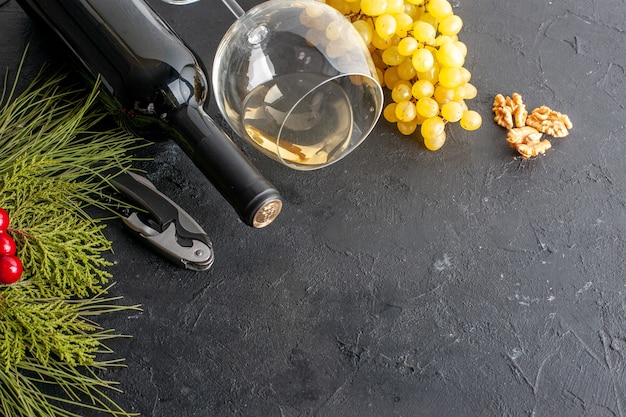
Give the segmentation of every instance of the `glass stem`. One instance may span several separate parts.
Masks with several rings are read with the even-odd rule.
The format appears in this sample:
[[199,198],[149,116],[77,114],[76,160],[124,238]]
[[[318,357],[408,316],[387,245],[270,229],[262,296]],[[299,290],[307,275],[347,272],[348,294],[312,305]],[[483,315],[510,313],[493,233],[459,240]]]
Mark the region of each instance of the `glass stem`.
[[241,7],[237,2],[236,0],[222,0],[222,1],[234,15],[237,19],[244,15],[245,13],[243,9]]

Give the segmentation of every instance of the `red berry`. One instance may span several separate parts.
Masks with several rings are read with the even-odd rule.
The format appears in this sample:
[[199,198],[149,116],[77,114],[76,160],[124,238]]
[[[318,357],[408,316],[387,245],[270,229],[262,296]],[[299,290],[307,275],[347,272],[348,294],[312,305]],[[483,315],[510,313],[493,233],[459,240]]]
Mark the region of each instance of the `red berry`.
[[10,221],[10,219],[9,215],[4,209],[0,208],[0,232],[4,232],[8,229]]
[[0,256],[5,255],[16,255],[16,245],[14,240],[9,234],[5,233],[0,233]]
[[0,284],[12,284],[19,280],[22,274],[23,268],[21,261],[16,256],[12,255],[7,255],[3,256],[0,256]]

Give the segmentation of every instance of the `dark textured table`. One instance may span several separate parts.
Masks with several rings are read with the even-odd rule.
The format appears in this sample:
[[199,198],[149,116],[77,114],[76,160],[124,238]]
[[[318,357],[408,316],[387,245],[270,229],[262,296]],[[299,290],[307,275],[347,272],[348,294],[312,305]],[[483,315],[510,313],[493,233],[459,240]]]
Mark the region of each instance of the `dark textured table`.
[[[141,314],[111,316],[103,324],[134,337],[117,341],[112,345],[129,366],[106,374],[120,381],[124,393],[114,396],[128,410],[155,417],[256,416],[382,417],[463,416],[626,417],[626,273],[626,159],[625,130],[626,6],[622,0],[518,1],[459,2],[455,10],[466,22],[460,37],[469,47],[467,63],[480,94],[469,105],[483,114],[483,128],[469,133],[451,125],[444,149],[432,153],[382,120],[363,145],[343,161],[322,170],[302,174],[279,165],[237,140],[262,173],[280,189],[286,201],[283,213],[268,229],[255,230],[241,223],[234,212],[173,142],[154,145],[155,162],[146,164],[149,178],[197,218],[212,238],[217,254],[214,268],[201,274],[179,269],[137,243],[115,221],[106,230],[115,246],[114,293],[143,306]],[[505,142],[506,131],[491,121],[493,95],[521,92],[529,109],[545,104],[569,115],[575,125],[568,138],[555,141],[545,156],[523,161]],[[216,46],[233,19],[221,2],[209,0],[179,8],[152,1],[153,6],[210,65]],[[14,1],[0,7],[0,63],[14,71],[27,42],[32,43],[25,75],[33,74],[50,53],[40,45],[41,35]],[[241,2],[248,9],[255,1]]]

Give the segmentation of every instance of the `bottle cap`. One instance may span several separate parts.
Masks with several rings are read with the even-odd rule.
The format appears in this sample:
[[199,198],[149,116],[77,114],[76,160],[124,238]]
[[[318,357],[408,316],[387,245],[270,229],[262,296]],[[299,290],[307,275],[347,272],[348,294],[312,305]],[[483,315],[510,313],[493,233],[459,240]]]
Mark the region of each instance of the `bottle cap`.
[[279,214],[282,208],[282,201],[279,199],[273,199],[264,203],[257,211],[254,216],[252,224],[254,228],[262,228],[270,224]]

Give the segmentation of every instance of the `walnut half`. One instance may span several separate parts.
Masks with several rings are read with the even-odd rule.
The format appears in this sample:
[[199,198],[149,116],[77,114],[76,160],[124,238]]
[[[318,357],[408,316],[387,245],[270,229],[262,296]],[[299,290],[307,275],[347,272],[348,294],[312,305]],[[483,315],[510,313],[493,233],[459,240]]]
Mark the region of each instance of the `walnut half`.
[[528,143],[536,143],[540,141],[543,133],[537,131],[535,128],[528,126],[513,128],[508,131],[507,137],[507,141],[511,147],[515,147],[519,144]]
[[526,158],[538,156],[540,154],[544,154],[551,146],[551,142],[547,138],[536,143],[530,143],[526,144],[526,143],[519,144],[516,148],[522,157],[522,158]]
[[539,131],[548,134],[557,138],[561,138],[567,136],[569,132],[568,129],[572,129],[573,125],[568,116],[553,110],[546,106],[541,106],[541,107],[534,109],[527,119],[526,124],[533,127]]
[[522,127],[526,125],[526,119],[528,115],[526,108],[521,95],[515,92],[511,97],[505,97],[501,94],[496,95],[492,108],[494,115],[494,121],[499,125],[508,129],[512,129],[514,127]]
[[552,146],[548,139],[541,140],[543,134],[532,127],[528,126],[527,126],[510,129],[507,135],[507,142],[518,151],[523,158],[527,158],[536,156],[543,153]]

